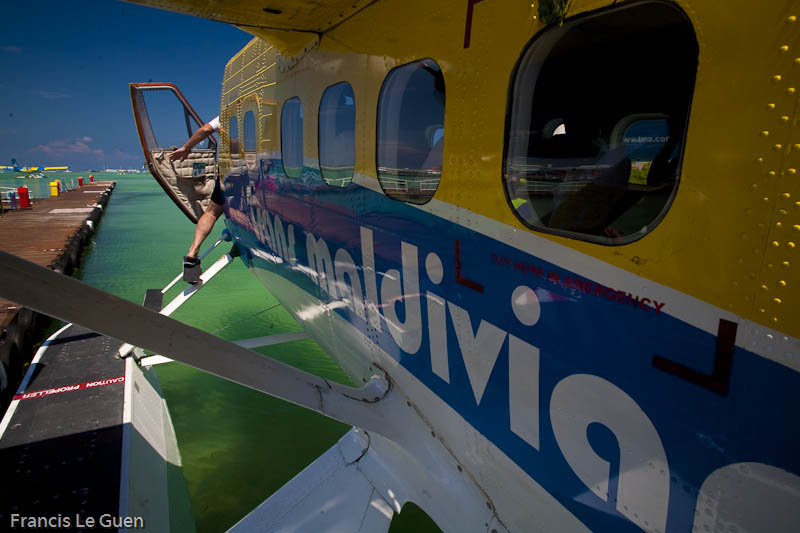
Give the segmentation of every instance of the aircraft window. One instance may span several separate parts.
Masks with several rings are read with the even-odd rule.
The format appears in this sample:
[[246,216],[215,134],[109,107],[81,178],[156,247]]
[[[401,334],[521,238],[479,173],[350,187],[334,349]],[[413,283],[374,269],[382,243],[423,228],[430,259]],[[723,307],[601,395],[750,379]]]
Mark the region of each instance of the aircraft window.
[[353,90],[349,83],[342,82],[326,88],[322,96],[319,113],[319,148],[320,168],[323,180],[330,186],[345,187],[351,183],[354,171],[355,153],[355,104]]
[[244,116],[243,136],[244,154],[246,166],[251,170],[255,170],[257,161],[257,155],[258,135],[256,125],[255,115],[253,111],[247,111]]
[[253,111],[249,111],[245,114],[244,121],[243,140],[245,153],[253,153],[257,151],[257,136],[255,118]]
[[232,157],[238,158],[240,150],[239,145],[238,120],[236,115],[233,115],[230,120],[229,136],[230,140],[229,144]]
[[677,190],[686,129],[698,61],[698,45],[689,19],[676,7],[664,2],[643,2],[615,8],[548,28],[525,49],[512,81],[504,174],[505,191],[516,215],[530,228],[604,244],[624,244],[644,236],[663,218]]
[[302,103],[298,97],[294,97],[285,101],[281,115],[281,142],[283,166],[286,177],[296,178],[300,177],[303,166],[303,118]]
[[[174,149],[183,145],[200,126],[182,102],[176,97],[176,93],[170,88],[145,89],[140,93],[144,102],[147,113],[146,118],[149,125],[148,132],[152,138],[150,144],[151,148]],[[209,142],[214,142],[211,136],[195,147],[194,150],[209,149]]]
[[394,68],[387,76],[382,86],[378,102],[377,159],[377,171],[380,185],[387,196],[399,200],[417,204],[424,204],[432,198],[440,182],[443,159],[445,101],[444,79],[440,68],[432,59],[425,59]]

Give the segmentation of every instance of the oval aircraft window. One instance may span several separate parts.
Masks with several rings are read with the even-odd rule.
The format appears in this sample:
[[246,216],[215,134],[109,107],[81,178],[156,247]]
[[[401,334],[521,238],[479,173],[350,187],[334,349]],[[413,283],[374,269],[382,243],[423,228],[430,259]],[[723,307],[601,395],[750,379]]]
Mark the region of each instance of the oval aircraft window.
[[232,159],[239,159],[240,157],[239,137],[238,128],[238,120],[236,114],[230,118],[229,139],[230,152]]
[[617,7],[548,28],[533,40],[523,54],[513,76],[504,165],[504,182],[508,200],[521,222],[534,229],[603,244],[624,244],[643,237],[663,218],[677,189],[690,106],[698,62],[698,46],[693,28],[684,13],[669,3],[653,1]]
[[444,133],[445,95],[444,77],[438,65],[432,59],[425,59],[394,68],[385,78],[379,97],[377,120],[377,171],[379,182],[385,194],[392,198],[410,203],[423,204],[431,199],[438,187],[442,173]]
[[302,103],[298,97],[294,97],[285,101],[281,115],[281,143],[282,159],[284,171],[287,177],[294,178],[299,178],[302,172],[303,164],[303,120]]
[[248,168],[253,169],[255,168],[256,164],[258,138],[257,134],[255,116],[253,111],[247,111],[244,118],[243,139],[245,158],[246,163]]
[[355,102],[352,88],[348,82],[342,82],[327,88],[323,93],[320,105],[318,125],[319,129],[319,150],[320,168],[323,179],[328,185],[342,187],[349,185],[353,178],[355,157]]

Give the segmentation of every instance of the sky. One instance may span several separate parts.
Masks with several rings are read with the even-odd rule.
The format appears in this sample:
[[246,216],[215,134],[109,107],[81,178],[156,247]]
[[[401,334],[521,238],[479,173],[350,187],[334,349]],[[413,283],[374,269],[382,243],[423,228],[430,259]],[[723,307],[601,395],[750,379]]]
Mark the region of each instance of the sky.
[[4,27],[0,35],[0,166],[15,158],[22,165],[41,166],[69,165],[75,171],[108,168],[142,168],[144,158],[134,123],[128,84],[132,82],[170,82],[176,84],[203,120],[207,121],[218,114],[224,66],[230,58],[252,39],[251,35],[230,25],[113,0],[29,0],[20,2],[6,2],[3,8]]

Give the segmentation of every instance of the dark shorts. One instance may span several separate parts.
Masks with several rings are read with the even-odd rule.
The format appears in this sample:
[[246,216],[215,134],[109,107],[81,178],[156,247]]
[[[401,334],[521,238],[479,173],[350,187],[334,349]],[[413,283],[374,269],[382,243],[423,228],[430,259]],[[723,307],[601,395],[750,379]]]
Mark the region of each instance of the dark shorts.
[[218,177],[215,182],[215,186],[211,196],[211,201],[221,206],[224,205],[224,197],[221,191],[220,182]]

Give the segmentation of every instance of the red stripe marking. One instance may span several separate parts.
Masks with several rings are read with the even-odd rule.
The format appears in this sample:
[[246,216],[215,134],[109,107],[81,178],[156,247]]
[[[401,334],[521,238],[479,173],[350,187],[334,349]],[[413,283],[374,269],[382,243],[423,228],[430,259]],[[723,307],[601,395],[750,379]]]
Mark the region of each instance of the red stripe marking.
[[462,275],[462,263],[460,249],[460,241],[455,239],[454,244],[455,268],[455,274],[456,282],[480,293],[483,293],[483,285],[477,282],[467,278]]
[[13,400],[21,400],[39,398],[61,393],[88,389],[115,384],[122,383],[125,381],[125,376],[120,376],[115,378],[111,378],[71,385],[67,385],[48,389],[17,394],[13,398]]
[[468,5],[467,7],[466,26],[465,31],[464,48],[469,48],[470,44],[471,36],[472,21],[473,11],[474,5],[482,1],[483,0],[467,0]]

